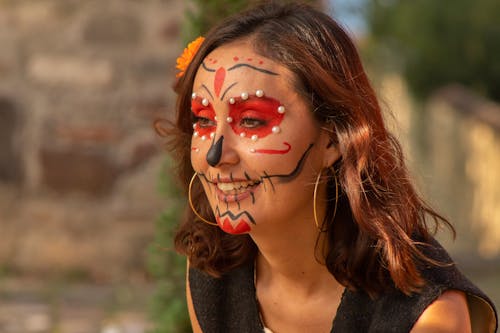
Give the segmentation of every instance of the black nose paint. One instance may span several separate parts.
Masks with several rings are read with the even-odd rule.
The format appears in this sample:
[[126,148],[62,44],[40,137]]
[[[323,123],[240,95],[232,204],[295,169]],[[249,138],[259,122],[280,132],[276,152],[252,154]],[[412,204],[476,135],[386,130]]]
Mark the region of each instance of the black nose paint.
[[208,152],[206,156],[207,161],[210,166],[215,167],[220,161],[222,153],[223,143],[224,138],[222,135],[211,147]]

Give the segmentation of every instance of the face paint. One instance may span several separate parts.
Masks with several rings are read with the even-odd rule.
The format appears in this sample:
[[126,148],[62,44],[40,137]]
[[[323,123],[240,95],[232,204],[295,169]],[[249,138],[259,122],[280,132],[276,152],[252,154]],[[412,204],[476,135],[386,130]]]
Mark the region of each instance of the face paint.
[[303,166],[304,162],[314,145],[312,142],[307,149],[303,154],[300,159],[297,163],[295,168],[292,172],[285,174],[280,174],[266,175],[263,179],[268,178],[266,179],[277,178],[282,182],[289,182],[295,179],[299,174]]
[[291,146],[289,143],[285,142],[282,143],[288,148],[280,150],[270,149],[260,149],[250,148],[250,152],[254,153],[267,154],[280,154],[282,155],[287,153],[291,150]]
[[194,116],[193,132],[193,136],[202,138],[205,137],[205,139],[209,137],[211,133],[215,132],[216,128],[215,111],[214,113],[213,107],[209,104],[207,99],[203,99],[195,95],[195,98],[192,100],[191,105],[192,112]]
[[214,80],[214,90],[217,97],[219,97],[222,87],[224,83],[225,75],[226,77],[226,72],[224,68],[222,67],[220,67],[216,72]]
[[245,96],[234,98],[234,104],[229,103],[229,116],[232,119],[231,126],[235,134],[245,137],[251,138],[254,136],[258,138],[263,138],[272,133],[273,133],[273,128],[277,127],[282,121],[284,115],[277,110],[282,104],[278,101],[269,97]]
[[221,158],[224,138],[222,135],[210,148],[207,154],[206,159],[208,164],[214,167],[219,163]]
[[221,215],[218,205],[216,208],[216,220],[221,229],[226,232],[232,234],[241,234],[249,232],[251,230],[250,223],[255,224],[253,217],[246,211],[240,212],[239,214],[235,214],[228,210]]
[[252,179],[247,172],[244,172],[244,177],[236,178],[231,174],[227,177],[222,177],[219,173],[215,176],[206,175],[200,172],[199,174],[209,186],[214,188],[217,201],[227,203],[240,202],[253,196],[259,185],[263,184],[265,181],[269,181],[270,185],[274,188],[272,181],[273,178],[277,178],[280,182],[285,183],[294,179],[302,170],[305,160],[313,146],[312,142],[297,162],[294,169],[287,173],[281,174],[275,174],[269,175],[264,171],[262,175],[256,179]]
[[[193,135],[191,157],[193,169],[203,176],[202,184],[219,226],[223,231],[233,234],[247,233],[263,224],[283,223],[285,229],[288,221],[301,217],[303,221],[310,218],[313,184],[323,159],[312,146],[318,139],[320,131],[307,103],[296,90],[293,84],[295,78],[288,69],[255,53],[251,45],[232,44],[217,48],[204,60],[197,73],[193,85],[195,96],[193,103],[193,113],[196,119],[195,128],[208,138],[214,132],[213,140],[204,143]],[[211,103],[203,103],[203,96]]]

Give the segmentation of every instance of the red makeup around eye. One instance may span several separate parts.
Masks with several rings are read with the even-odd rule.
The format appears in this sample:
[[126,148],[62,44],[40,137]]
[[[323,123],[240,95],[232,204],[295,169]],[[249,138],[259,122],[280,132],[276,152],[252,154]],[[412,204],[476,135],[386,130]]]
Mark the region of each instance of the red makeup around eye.
[[[262,138],[272,133],[273,126],[278,126],[281,122],[284,115],[278,112],[278,108],[282,104],[278,101],[269,97],[261,97],[251,96],[246,100],[239,98],[235,98],[235,103],[229,105],[229,115],[233,120],[230,124],[234,132],[239,135],[243,132],[248,138],[256,134],[258,138]],[[259,122],[258,126],[252,127],[245,126],[245,120],[249,119],[255,120]]]
[[[215,113],[211,104],[204,106],[200,97],[196,97],[198,98],[193,99],[191,103],[191,109],[195,117],[204,118],[209,120],[215,124]],[[199,121],[195,123],[194,129],[198,134],[200,136],[207,136],[215,130],[215,126],[208,126],[205,124],[203,124]]]

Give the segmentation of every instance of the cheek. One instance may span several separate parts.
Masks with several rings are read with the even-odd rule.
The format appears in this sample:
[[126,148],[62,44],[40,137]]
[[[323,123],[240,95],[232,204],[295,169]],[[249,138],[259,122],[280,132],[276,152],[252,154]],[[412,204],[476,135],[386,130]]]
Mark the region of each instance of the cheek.
[[190,156],[191,160],[191,164],[194,170],[200,172],[203,165],[203,161],[205,160],[206,151],[204,154],[203,149],[203,145],[201,140],[197,138],[193,138],[191,141],[191,152]]

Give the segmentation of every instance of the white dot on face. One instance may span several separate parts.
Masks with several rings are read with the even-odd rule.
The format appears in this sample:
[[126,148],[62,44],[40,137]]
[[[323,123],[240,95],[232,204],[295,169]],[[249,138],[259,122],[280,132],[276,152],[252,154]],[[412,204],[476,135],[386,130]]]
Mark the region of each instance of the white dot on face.
[[263,97],[264,93],[263,90],[257,90],[256,92],[256,96],[259,97]]
[[213,132],[211,133],[210,134],[210,138],[212,138],[212,140],[215,136],[215,133]]
[[252,135],[251,138],[252,141],[257,141],[258,140],[258,136],[256,135]]
[[214,115],[214,120],[217,121],[218,120],[216,115],[215,117]]
[[194,91],[191,96],[193,100],[194,99],[198,96],[197,95]]
[[199,148],[194,148],[194,152],[198,153],[200,150]]
[[282,114],[285,113],[285,107],[283,106],[279,106],[278,109],[278,113]]
[[205,141],[207,138],[204,134],[201,138],[202,141]]
[[255,153],[257,151],[253,148],[251,148],[248,150],[252,153]]
[[279,133],[280,133],[280,128],[279,126],[275,126],[272,128],[272,132],[276,134]]
[[244,92],[242,94],[241,92],[241,97],[243,100],[247,100],[249,96],[248,93]]
[[208,99],[204,98],[202,101],[202,105],[204,106],[208,106],[209,104],[209,103]]
[[241,138],[242,138],[246,137],[246,133],[242,132],[239,134]]
[[193,129],[196,129],[196,124],[193,124]]
[[199,134],[196,130],[193,134],[194,137],[198,137],[199,135]]
[[230,117],[227,117],[226,120],[229,124],[230,123],[234,120]]
[[235,104],[235,99],[234,98],[230,98],[229,101],[230,104]]

